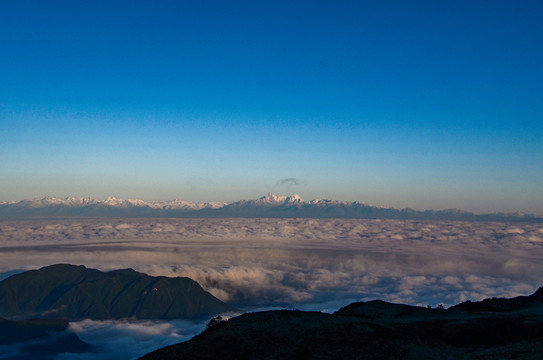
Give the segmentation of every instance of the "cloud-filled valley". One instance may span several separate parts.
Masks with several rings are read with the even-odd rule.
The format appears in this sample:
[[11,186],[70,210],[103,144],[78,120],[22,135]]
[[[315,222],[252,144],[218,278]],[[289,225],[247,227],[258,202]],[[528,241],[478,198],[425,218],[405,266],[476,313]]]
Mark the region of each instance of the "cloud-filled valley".
[[187,340],[201,332],[205,325],[204,323],[179,320],[175,321],[102,321],[85,320],[71,323],[70,330],[76,333],[83,340],[95,346],[94,351],[80,354],[67,353],[58,355],[54,360],[89,360],[135,359],[158,348]]
[[[378,299],[415,305],[451,305],[467,300],[479,300],[489,297],[510,297],[532,293],[541,283],[543,272],[539,262],[543,256],[543,228],[541,224],[525,223],[345,219],[35,219],[31,220],[5,220],[0,222],[0,280],[15,272],[58,263],[80,264],[103,270],[130,268],[152,275],[186,276],[195,280],[216,297],[244,311],[284,307],[308,310],[333,311],[354,301]],[[82,339],[94,345],[101,344],[93,358],[119,359],[118,346],[135,349],[128,357],[134,358],[161,346],[185,340],[203,329],[204,323],[146,322],[94,322],[90,320],[71,324]],[[87,359],[90,354],[79,354],[78,359]]]

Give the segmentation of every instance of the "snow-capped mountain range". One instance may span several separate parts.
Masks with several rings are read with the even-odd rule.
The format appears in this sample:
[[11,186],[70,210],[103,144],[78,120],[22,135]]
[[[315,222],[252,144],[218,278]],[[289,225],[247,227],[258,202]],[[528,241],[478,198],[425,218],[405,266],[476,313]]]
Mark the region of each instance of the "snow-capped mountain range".
[[12,205],[19,207],[38,208],[55,207],[60,206],[70,208],[77,208],[93,206],[98,206],[119,208],[140,207],[147,207],[155,209],[178,209],[197,210],[205,208],[218,208],[229,204],[224,202],[195,203],[177,199],[163,202],[149,202],[137,199],[128,199],[126,200],[113,197],[109,197],[104,200],[98,200],[86,197],[80,198],[69,197],[63,198],[46,196],[48,197],[24,200],[16,202],[0,202],[0,206]]
[[85,217],[209,217],[244,217],[253,218],[257,217],[314,218],[342,218],[444,220],[487,221],[520,221],[543,222],[543,218],[519,213],[506,214],[502,213],[486,214],[480,215],[455,209],[418,211],[411,209],[398,209],[374,206],[355,201],[351,202],[322,199],[305,201],[298,195],[280,196],[270,193],[255,200],[242,200],[234,202],[193,202],[178,200],[150,202],[132,198],[127,200],[109,197],[104,200],[68,197],[64,198],[54,197],[35,198],[16,202],[0,202],[0,216],[4,218],[29,217],[68,217],[72,216]]

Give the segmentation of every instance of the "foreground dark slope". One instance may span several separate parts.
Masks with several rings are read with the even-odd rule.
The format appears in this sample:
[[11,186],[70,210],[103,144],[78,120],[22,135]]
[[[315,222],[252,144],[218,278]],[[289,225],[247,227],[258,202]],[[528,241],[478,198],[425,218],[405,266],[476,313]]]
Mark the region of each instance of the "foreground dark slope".
[[72,320],[88,318],[98,320],[127,318],[152,319],[193,318],[212,315],[233,310],[232,308],[202,289],[199,284],[188,278],[180,277],[174,278],[149,276],[129,269],[105,272],[80,266],[58,264],[14,275],[0,283],[0,316],[8,318],[29,318],[33,317],[50,318],[59,318]]
[[273,311],[245,314],[214,326],[187,342],[163,348],[145,356],[143,360],[218,359],[495,359],[541,359],[543,355],[543,289],[532,295],[511,299],[492,299],[477,303],[464,303],[449,309],[430,309],[376,301],[352,304],[333,314],[296,311]]

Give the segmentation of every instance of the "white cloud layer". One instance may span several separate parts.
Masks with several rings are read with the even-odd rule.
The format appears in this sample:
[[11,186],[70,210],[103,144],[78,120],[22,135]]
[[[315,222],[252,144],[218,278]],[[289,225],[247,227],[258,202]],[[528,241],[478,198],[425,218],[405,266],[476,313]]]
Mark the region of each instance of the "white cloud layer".
[[341,293],[359,294],[361,298],[380,297],[389,300],[418,304],[443,302],[450,304],[469,298],[473,300],[496,295],[510,296],[528,292],[538,285],[543,273],[540,262],[543,257],[543,225],[539,224],[325,219],[136,219],[114,220],[101,219],[97,220],[28,220],[0,222],[0,263],[2,272],[34,268],[59,262],[81,264],[106,270],[129,267],[154,275],[191,277],[216,296],[237,306],[261,306],[311,302]]
[[[152,275],[190,276],[214,295],[244,310],[281,306],[312,310],[334,310],[353,301],[379,298],[384,300],[419,305],[455,304],[468,299],[477,300],[492,296],[507,297],[529,294],[542,284],[543,224],[387,220],[315,219],[87,219],[83,220],[25,220],[0,222],[0,274],[58,263],[80,264],[105,270],[130,267]],[[90,323],[78,325],[90,327]]]

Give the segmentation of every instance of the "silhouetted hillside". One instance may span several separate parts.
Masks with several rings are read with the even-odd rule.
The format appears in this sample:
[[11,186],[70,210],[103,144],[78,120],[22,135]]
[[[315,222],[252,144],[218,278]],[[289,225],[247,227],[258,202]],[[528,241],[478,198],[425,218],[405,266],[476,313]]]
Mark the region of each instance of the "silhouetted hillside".
[[[445,309],[431,309],[376,301],[355,303],[341,309],[334,314],[296,311],[272,311],[245,314],[214,325],[189,341],[158,350],[145,356],[142,360],[221,359],[497,359],[540,359],[543,352],[543,298],[541,289],[532,296],[510,299],[501,299],[500,312],[491,312],[484,306],[477,310],[472,306],[466,312],[462,306]],[[470,304],[488,304],[488,300]]]
[[457,309],[470,312],[502,312],[506,313],[516,311],[524,311],[532,309],[533,307],[536,312],[543,303],[543,287],[541,287],[533,294],[529,296],[521,296],[510,299],[502,298],[492,298],[477,302],[466,301],[450,308],[452,309]]
[[189,278],[181,277],[174,278],[149,276],[129,269],[105,272],[80,266],[59,264],[11,276],[0,283],[0,316],[11,318],[59,318],[71,320],[88,318],[98,320],[127,318],[150,319],[192,318],[212,315],[233,310],[234,309],[202,289],[199,284]]

